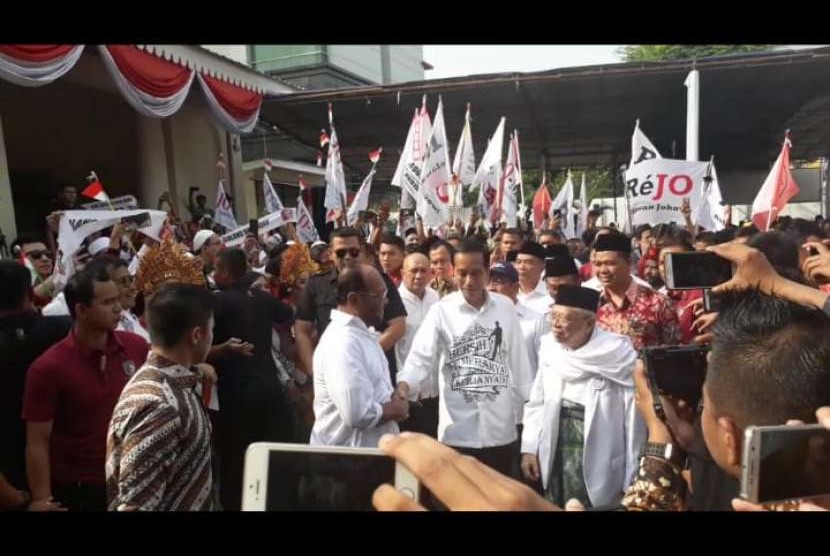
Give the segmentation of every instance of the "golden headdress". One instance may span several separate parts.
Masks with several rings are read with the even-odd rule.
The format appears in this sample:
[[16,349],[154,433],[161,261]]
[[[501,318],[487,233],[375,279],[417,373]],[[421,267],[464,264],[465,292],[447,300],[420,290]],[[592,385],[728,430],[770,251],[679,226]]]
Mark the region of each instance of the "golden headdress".
[[301,274],[306,273],[310,275],[316,274],[318,270],[318,264],[311,258],[310,251],[307,245],[303,243],[295,243],[283,251],[281,255],[280,273],[279,280],[281,284],[288,285],[295,283]]
[[181,244],[173,242],[170,238],[162,240],[161,244],[152,247],[142,258],[137,271],[136,277],[137,287],[146,296],[152,295],[163,285],[167,283],[182,283],[200,286],[205,286],[205,279],[202,269],[202,259],[191,256]]

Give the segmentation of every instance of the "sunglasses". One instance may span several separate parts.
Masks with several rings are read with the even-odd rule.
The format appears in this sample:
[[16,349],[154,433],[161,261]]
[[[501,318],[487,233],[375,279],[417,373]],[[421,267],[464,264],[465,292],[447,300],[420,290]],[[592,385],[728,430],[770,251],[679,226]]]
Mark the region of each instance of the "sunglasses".
[[26,253],[26,257],[30,259],[39,259],[45,257],[51,259],[53,258],[51,251],[47,250],[33,250]]
[[357,258],[360,254],[360,248],[351,248],[345,249],[339,249],[335,251],[335,256],[339,259],[345,258],[347,254],[353,258]]

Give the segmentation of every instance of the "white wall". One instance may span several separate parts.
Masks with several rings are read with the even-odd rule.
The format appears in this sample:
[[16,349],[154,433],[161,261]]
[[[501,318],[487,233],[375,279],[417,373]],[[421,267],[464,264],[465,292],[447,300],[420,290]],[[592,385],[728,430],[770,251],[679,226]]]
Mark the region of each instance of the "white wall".
[[6,245],[10,246],[13,239],[17,234],[14,213],[14,204],[9,175],[8,170],[8,166],[2,122],[2,118],[0,118],[0,228],[6,236]]

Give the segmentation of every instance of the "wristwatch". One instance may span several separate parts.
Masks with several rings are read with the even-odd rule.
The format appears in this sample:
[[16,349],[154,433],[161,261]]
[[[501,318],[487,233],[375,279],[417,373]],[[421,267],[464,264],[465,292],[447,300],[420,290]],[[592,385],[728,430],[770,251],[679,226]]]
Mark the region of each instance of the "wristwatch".
[[650,442],[645,442],[641,452],[641,457],[650,456],[658,457],[666,460],[680,467],[684,467],[686,460],[686,452],[676,445],[671,443],[666,444]]

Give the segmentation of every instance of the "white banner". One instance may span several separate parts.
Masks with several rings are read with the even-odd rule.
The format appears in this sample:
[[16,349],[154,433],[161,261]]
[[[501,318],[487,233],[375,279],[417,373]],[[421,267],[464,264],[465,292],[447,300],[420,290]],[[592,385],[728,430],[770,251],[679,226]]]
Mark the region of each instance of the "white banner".
[[72,257],[81,247],[85,239],[94,233],[104,230],[125,219],[129,223],[133,223],[138,226],[138,231],[149,237],[158,241],[167,215],[164,211],[138,209],[126,211],[99,210],[78,210],[64,211],[60,216],[58,239],[58,253],[56,257],[56,276],[59,284],[64,284],[74,271]]
[[648,223],[652,225],[672,222],[683,224],[684,218],[680,210],[684,199],[689,199],[691,214],[698,214],[704,193],[704,178],[707,173],[708,162],[704,162],[654,158],[634,164],[626,173],[626,190],[632,226]]
[[553,219],[554,211],[558,211],[561,222],[560,229],[567,239],[575,238],[574,211],[574,190],[572,176],[569,170],[565,182],[552,203],[551,208],[551,220]]
[[[280,227],[289,222],[296,222],[297,218],[296,209],[291,208],[285,209],[269,214],[258,219],[258,231],[260,236]],[[246,235],[250,228],[249,223],[221,236],[226,247],[235,247],[243,243]]]
[[454,175],[458,177],[462,186],[458,190],[454,204],[458,206],[462,206],[461,197],[464,188],[468,188],[472,184],[475,177],[476,170],[470,123],[470,107],[468,103],[465,117],[465,121],[454,158],[452,171]]
[[99,201],[83,204],[82,208],[86,210],[130,210],[138,208],[138,200],[132,195],[126,195],[110,199],[110,203],[103,201]]
[[519,215],[518,216],[519,206],[517,199],[521,185],[522,179],[519,158],[518,136],[515,132],[509,143],[507,159],[504,169],[499,196],[499,200],[501,211],[501,219],[507,223],[508,227],[516,227],[518,223]]

